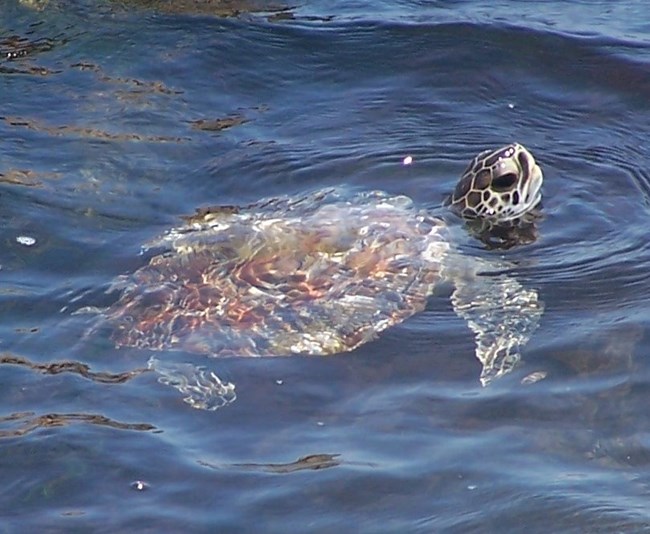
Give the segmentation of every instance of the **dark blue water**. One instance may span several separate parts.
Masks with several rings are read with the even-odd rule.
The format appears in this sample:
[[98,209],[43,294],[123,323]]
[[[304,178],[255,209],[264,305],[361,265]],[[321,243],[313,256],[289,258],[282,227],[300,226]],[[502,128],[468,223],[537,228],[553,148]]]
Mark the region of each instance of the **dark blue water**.
[[[306,2],[295,8],[246,2],[231,9],[210,2],[4,1],[0,4],[0,390],[0,532],[172,532],[348,532],[650,532],[650,360],[650,170],[650,21],[646,2],[424,2]],[[144,350],[116,349],[107,335],[85,336],[93,317],[72,313],[87,306],[108,307],[117,296],[105,293],[114,278],[143,266],[142,245],[203,205],[248,203],[271,195],[296,195],[330,185],[408,194],[423,207],[437,207],[476,152],[514,140],[532,150],[545,173],[543,219],[537,223],[535,242],[498,251],[470,238],[461,245],[468,254],[513,262],[512,276],[537,291],[546,309],[517,369],[482,389],[470,330],[452,311],[447,290],[432,295],[426,310],[351,353],[334,358],[204,359],[172,352],[159,357],[206,363],[237,386],[237,401],[215,412],[194,410],[152,373],[139,373],[151,354]],[[526,385],[531,372],[544,379]]]

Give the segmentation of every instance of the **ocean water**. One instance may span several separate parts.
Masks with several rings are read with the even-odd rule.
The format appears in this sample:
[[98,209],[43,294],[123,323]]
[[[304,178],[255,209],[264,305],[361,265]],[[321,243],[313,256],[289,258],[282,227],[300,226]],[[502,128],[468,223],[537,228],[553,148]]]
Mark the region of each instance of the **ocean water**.
[[[0,447],[0,532],[341,532],[650,532],[650,334],[650,21],[646,1],[368,1],[272,2],[53,0],[0,1]],[[162,361],[199,363],[236,385],[237,400],[216,411],[195,410],[145,369],[151,351],[116,347],[106,329],[88,330],[94,316],[76,311],[109,307],[120,295],[107,291],[115,279],[147,264],[141,246],[204,206],[248,204],[269,196],[298,196],[322,187],[341,187],[406,195],[427,210],[438,207],[476,152],[513,141],[527,145],[545,172],[543,214],[526,244],[498,248],[469,236],[458,222],[454,233],[463,252],[490,261],[508,261],[511,275],[544,301],[544,312],[514,371],[482,388],[472,333],[453,310],[446,287],[430,296],[425,310],[354,351],[334,357],[248,358],[213,359],[182,352],[155,353]]]

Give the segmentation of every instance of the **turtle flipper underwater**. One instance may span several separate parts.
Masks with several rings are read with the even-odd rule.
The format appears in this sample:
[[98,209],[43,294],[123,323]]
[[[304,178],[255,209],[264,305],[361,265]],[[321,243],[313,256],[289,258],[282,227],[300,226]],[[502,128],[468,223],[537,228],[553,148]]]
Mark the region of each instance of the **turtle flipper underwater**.
[[[476,355],[483,367],[480,379],[483,385],[511,370],[520,359],[519,351],[535,329],[544,309],[535,290],[522,287],[515,279],[502,273],[509,267],[505,262],[468,257],[454,249],[445,221],[416,206],[411,199],[375,191],[361,193],[329,188],[302,196],[267,199],[243,208],[226,207],[203,210],[145,246],[145,251],[156,251],[149,263],[118,281],[120,297],[101,317],[101,324],[109,324],[116,347],[135,347],[157,351],[181,350],[214,356],[284,356],[297,354],[326,355],[351,351],[423,309],[436,284],[450,281],[455,287],[451,300],[456,313],[466,320],[476,339]],[[541,202],[542,173],[531,154],[521,145],[513,144],[481,153],[468,166],[450,199],[450,208],[464,218],[479,218],[493,224],[525,216]],[[160,381],[176,388],[194,408],[215,409],[235,400],[234,386],[205,369],[152,356],[148,366],[160,375]]]
[[520,360],[519,348],[526,344],[537,327],[543,311],[543,306],[535,289],[526,289],[515,279],[506,275],[491,275],[488,270],[494,270],[495,265],[488,265],[483,262],[477,262],[469,278],[460,276],[455,278],[456,287],[451,297],[452,306],[457,315],[465,320],[475,336],[476,347],[475,353],[482,366],[480,381],[484,386],[494,379],[511,371]]

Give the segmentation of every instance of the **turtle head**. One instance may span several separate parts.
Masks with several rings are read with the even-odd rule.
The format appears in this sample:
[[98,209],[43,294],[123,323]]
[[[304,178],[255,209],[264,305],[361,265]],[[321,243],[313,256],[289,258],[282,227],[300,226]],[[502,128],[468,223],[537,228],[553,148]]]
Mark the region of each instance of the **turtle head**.
[[542,172],[531,153],[520,144],[514,143],[498,149],[483,152],[472,160],[462,176],[449,200],[452,209],[461,216],[467,219],[481,219],[497,224],[517,219],[530,212],[538,205],[541,199]]

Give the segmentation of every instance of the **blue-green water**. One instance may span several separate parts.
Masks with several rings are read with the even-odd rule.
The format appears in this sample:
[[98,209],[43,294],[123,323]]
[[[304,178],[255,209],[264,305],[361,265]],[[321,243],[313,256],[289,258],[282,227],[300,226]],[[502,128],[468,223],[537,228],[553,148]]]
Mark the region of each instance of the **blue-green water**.
[[[5,0],[0,5],[0,256],[0,464],[0,532],[288,532],[519,532],[650,532],[650,415],[650,334],[650,208],[650,25],[646,2],[424,2],[307,2],[287,10],[242,9],[225,18],[199,1],[168,10],[165,3],[54,0],[44,3]],[[426,310],[351,353],[332,358],[233,358],[217,360],[173,352],[158,357],[208,364],[237,386],[237,401],[215,412],[194,410],[152,373],[121,375],[146,366],[150,352],[116,348],[104,331],[85,337],[91,318],[72,313],[85,306],[109,306],[117,297],[106,292],[112,280],[145,264],[140,246],[204,205],[243,205],[271,195],[296,195],[330,185],[407,194],[423,206],[437,206],[477,151],[515,140],[531,148],[545,173],[543,217],[534,243],[495,251],[474,239],[463,244],[466,253],[512,261],[517,279],[538,292],[546,311],[514,372],[482,389],[470,330],[453,312],[445,290],[430,297]],[[535,371],[546,375],[539,383],[521,384]]]

